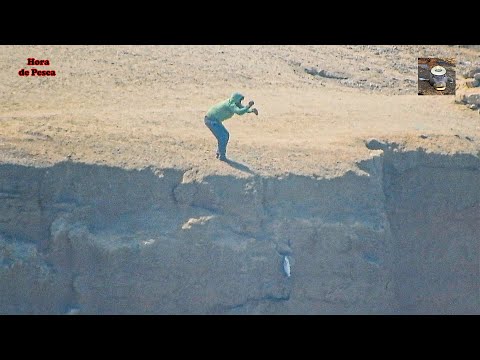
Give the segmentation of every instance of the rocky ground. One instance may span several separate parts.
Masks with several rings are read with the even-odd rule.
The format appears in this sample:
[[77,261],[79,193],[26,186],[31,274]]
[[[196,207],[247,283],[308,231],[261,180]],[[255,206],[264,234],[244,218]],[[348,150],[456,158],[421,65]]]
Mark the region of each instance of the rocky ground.
[[473,67],[467,71],[463,73],[463,78],[457,87],[456,100],[457,103],[466,105],[469,108],[473,110],[477,110],[480,115],[480,67]]

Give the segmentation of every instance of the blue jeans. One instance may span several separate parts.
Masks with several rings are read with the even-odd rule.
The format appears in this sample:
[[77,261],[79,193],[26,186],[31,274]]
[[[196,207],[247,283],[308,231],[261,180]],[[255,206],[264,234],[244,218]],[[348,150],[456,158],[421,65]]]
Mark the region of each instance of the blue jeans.
[[218,143],[218,148],[217,153],[221,158],[226,157],[226,150],[227,144],[229,140],[229,133],[226,128],[222,124],[222,123],[210,118],[205,117],[204,123],[210,130],[216,138]]

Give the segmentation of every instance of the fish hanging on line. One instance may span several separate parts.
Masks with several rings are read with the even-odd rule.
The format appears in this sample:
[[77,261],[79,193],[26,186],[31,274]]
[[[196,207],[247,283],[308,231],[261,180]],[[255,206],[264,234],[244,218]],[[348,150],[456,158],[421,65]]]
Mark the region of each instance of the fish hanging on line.
[[285,274],[289,277],[291,276],[291,268],[289,260],[287,256],[285,256],[284,259],[283,266]]

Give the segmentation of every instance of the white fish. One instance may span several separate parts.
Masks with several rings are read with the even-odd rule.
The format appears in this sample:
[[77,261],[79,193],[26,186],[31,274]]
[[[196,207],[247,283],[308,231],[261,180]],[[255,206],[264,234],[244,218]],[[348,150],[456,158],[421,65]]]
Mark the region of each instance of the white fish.
[[290,277],[291,273],[291,269],[289,260],[287,256],[285,256],[284,259],[283,266],[285,273],[288,276],[286,277]]

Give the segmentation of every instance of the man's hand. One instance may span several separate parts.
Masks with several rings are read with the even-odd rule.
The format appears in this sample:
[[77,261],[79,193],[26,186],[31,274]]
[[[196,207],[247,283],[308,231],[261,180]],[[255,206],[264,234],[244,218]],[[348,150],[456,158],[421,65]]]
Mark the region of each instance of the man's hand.
[[252,112],[256,114],[255,115],[259,116],[258,115],[258,111],[255,107],[253,110],[252,108]]
[[254,101],[250,101],[248,104],[249,107],[252,107],[254,105]]

